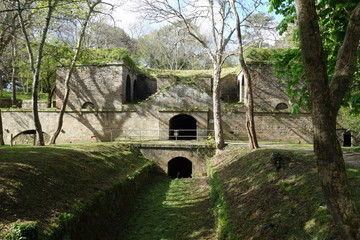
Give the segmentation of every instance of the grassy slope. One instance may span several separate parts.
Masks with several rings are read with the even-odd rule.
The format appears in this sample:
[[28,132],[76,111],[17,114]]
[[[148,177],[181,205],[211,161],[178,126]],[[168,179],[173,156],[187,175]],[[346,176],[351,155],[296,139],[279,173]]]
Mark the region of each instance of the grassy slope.
[[214,239],[214,218],[210,211],[209,188],[204,179],[199,178],[193,179],[174,179],[172,180],[165,176],[162,176],[157,179],[155,184],[149,187],[148,191],[144,194],[135,202],[136,210],[134,214],[130,219],[127,226],[127,236],[121,236],[111,239],[146,240],[172,239],[183,240],[191,239],[194,240]]
[[62,145],[55,147],[34,147],[26,146],[0,147],[0,228],[7,228],[9,223],[19,220],[39,221],[41,230],[45,229],[56,218],[62,213],[68,211],[77,203],[82,203],[98,192],[111,186],[114,182],[124,178],[145,164],[146,160],[140,154],[133,151],[128,147],[114,144],[89,144],[85,145]]
[[[215,160],[218,170],[218,175],[223,183],[225,194],[228,200],[231,218],[235,227],[239,239],[340,239],[323,201],[319,182],[317,178],[315,161],[313,156],[297,152],[290,152],[275,150],[260,150],[246,154],[246,150],[234,146],[230,146]],[[350,182],[355,191],[360,182],[360,169],[348,169]],[[284,158],[281,169],[277,171],[271,159],[274,152],[280,152]],[[356,200],[360,200],[360,193],[359,188],[355,193]]]

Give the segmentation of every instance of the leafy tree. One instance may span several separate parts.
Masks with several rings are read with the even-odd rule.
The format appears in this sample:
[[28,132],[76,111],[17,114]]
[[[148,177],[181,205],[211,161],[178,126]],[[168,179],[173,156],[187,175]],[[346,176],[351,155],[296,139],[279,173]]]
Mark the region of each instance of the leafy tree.
[[98,18],[98,19],[89,23],[88,36],[84,45],[89,48],[99,49],[112,48],[124,48],[129,49],[130,52],[134,53],[136,42],[128,36],[128,34],[122,29],[108,23],[105,18]]
[[[213,65],[213,109],[214,127],[215,143],[217,151],[223,149],[225,145],[223,132],[220,99],[220,89],[219,84],[222,67],[228,55],[226,49],[230,41],[235,29],[231,23],[231,9],[227,0],[209,0],[204,2],[178,1],[172,2],[164,0],[160,1],[154,0],[141,0],[139,3],[139,8],[150,20],[159,21],[166,21],[173,24],[181,22],[189,35],[201,45],[208,55]],[[206,27],[209,33],[209,38],[197,31]]]
[[138,48],[138,53],[140,60],[146,67],[162,69],[170,69],[172,70],[206,68],[210,66],[208,60],[201,45],[188,35],[186,28],[179,22],[174,24],[166,26],[158,30],[153,31],[139,39]]
[[56,131],[55,131],[50,140],[50,144],[55,144],[57,138],[61,131],[63,124],[63,117],[65,113],[66,108],[70,92],[70,81],[71,77],[79,56],[81,52],[81,50],[85,37],[87,28],[90,21],[90,19],[95,12],[99,4],[103,3],[102,0],[98,0],[94,1],[86,0],[86,5],[87,9],[88,10],[84,11],[83,21],[81,25],[82,26],[80,31],[78,35],[78,40],[75,48],[75,52],[71,60],[71,62],[65,80],[64,84],[65,86],[65,91],[63,103],[58,117],[58,123]]
[[[247,47],[258,48],[270,47],[269,41],[275,38],[277,34],[275,28],[274,17],[267,14],[268,13],[260,12],[259,13],[255,13],[248,16],[245,20],[243,26],[244,30],[243,37],[243,42]],[[239,10],[240,8],[236,8]]]
[[[341,105],[353,81],[357,67],[357,57],[360,38],[360,3],[356,1],[339,2],[326,0],[319,1],[311,0],[295,0],[295,4],[301,45],[301,52],[311,105],[311,113],[314,130],[314,149],[317,159],[318,171],[328,208],[338,226],[342,228],[345,239],[360,239],[360,217],[358,209],[352,200],[349,190],[344,161],[341,148],[336,135],[336,118]],[[294,5],[286,3],[281,0],[272,0],[272,4],[277,11],[284,14],[288,20],[293,18],[295,11]],[[319,24],[325,27],[320,28]]]

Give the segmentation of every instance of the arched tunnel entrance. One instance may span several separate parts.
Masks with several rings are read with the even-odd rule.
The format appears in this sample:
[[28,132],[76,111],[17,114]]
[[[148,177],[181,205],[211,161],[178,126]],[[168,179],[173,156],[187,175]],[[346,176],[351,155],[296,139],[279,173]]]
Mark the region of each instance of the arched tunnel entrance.
[[175,116],[170,119],[169,124],[169,139],[172,140],[196,140],[197,138],[197,133],[196,124],[197,122],[195,118],[189,115],[185,114],[181,114]]
[[192,163],[189,159],[182,157],[177,157],[175,158],[174,158],[168,162],[168,176],[170,176],[172,178],[191,178],[192,176]]

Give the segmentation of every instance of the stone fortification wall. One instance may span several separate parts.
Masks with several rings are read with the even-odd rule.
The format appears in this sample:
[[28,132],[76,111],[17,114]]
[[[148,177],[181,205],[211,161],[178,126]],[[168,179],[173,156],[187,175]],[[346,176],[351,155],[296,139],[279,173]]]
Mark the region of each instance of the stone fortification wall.
[[[280,103],[284,103],[290,107],[289,98],[285,92],[286,86],[284,83],[279,82],[275,75],[272,65],[268,63],[264,63],[250,62],[248,65],[250,69],[252,80],[252,85],[254,104],[255,107],[264,111],[273,111]],[[246,100],[244,94],[244,88],[247,82],[243,82],[243,77],[241,72],[239,78],[240,84],[242,85],[242,89],[238,91],[242,91],[242,101]]]
[[[153,139],[159,136],[159,133],[164,133],[166,140],[169,126],[169,120],[173,117],[179,114],[185,114],[193,116],[198,122],[200,129],[205,129],[213,127],[209,123],[212,117],[210,113],[205,111],[164,111],[157,112],[143,109],[139,111],[130,110],[122,111],[86,111],[82,112],[72,111],[67,112],[64,117],[64,127],[58,138],[58,143],[107,141],[121,139]],[[259,140],[264,141],[293,142],[291,143],[308,143],[312,142],[311,133],[311,122],[309,114],[291,115],[284,113],[257,113],[255,116],[256,128]],[[31,111],[2,111],[4,138],[6,144],[10,144],[11,134],[14,136],[22,132],[34,129]],[[241,112],[228,112],[223,115],[224,132],[227,139],[247,140],[247,136],[245,126],[245,113]],[[55,131],[58,111],[41,111],[40,114],[43,130],[47,135],[51,135]]]
[[[97,109],[121,109],[126,100],[126,84],[130,82],[130,90],[131,94],[130,98],[134,99],[134,84],[136,77],[124,64],[120,63],[118,64],[113,64],[105,66],[82,66],[75,69],[71,78],[70,83],[71,92],[69,97],[68,106],[69,108],[78,110],[82,108],[86,108],[86,103],[91,103],[92,108]],[[56,86],[57,104],[57,109],[62,106],[65,90],[64,83],[68,70],[60,67],[57,71],[57,82]]]

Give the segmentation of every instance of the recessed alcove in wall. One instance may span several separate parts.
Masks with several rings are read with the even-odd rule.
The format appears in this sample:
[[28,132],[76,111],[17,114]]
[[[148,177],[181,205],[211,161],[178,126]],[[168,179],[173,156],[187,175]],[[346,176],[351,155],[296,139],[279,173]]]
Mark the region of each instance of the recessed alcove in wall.
[[[36,130],[34,129],[30,129],[21,132],[12,137],[11,142],[11,143],[15,145],[18,144],[35,144],[36,140]],[[44,140],[47,141],[48,141],[50,136],[47,133],[43,132]]]
[[174,158],[168,162],[168,176],[170,176],[172,178],[191,178],[192,174],[192,163],[189,159],[182,157],[177,157],[175,158]]
[[351,142],[351,132],[349,131],[345,132],[344,131],[343,138],[343,146],[346,147],[350,147],[352,145]]
[[127,103],[132,101],[131,96],[132,95],[131,92],[131,79],[129,75],[128,75],[126,79],[126,93],[125,102]]
[[86,102],[82,105],[81,109],[86,109],[91,110],[95,108],[94,104],[90,102]]
[[288,109],[288,105],[285,103],[280,103],[276,105],[275,110],[279,110],[277,111],[282,110]]
[[169,139],[172,140],[196,140],[197,138],[197,129],[196,124],[197,122],[195,118],[189,115],[185,114],[180,114],[171,118],[169,122]]

